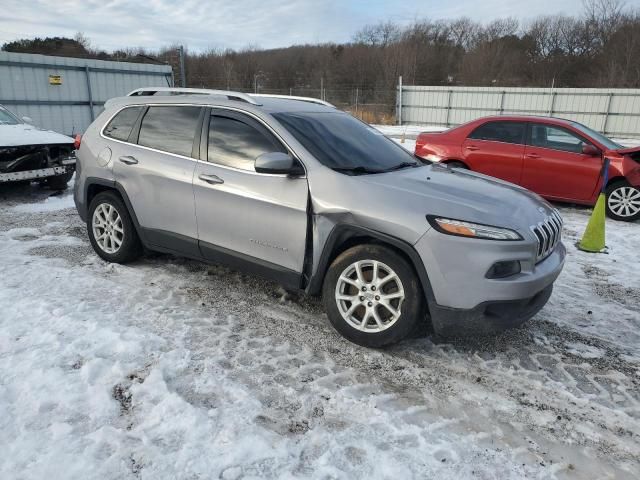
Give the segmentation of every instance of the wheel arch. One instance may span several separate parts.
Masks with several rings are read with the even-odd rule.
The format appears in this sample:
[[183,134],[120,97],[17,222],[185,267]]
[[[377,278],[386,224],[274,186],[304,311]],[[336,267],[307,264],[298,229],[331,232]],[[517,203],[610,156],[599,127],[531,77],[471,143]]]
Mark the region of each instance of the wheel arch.
[[617,175],[613,177],[608,179],[608,181],[606,187],[608,187],[616,183],[627,181],[625,177],[621,175]]
[[424,265],[419,255],[412,245],[398,238],[368,228],[352,225],[338,225],[333,227],[322,249],[316,270],[310,278],[306,291],[312,295],[320,295],[323,283],[329,267],[338,256],[351,247],[359,245],[372,244],[384,246],[392,250],[404,258],[413,269],[417,276],[420,286],[429,306],[434,300],[434,294]]
[[465,168],[470,170],[470,168],[468,164],[464,161],[456,158],[449,158],[447,159],[441,160],[440,164],[441,163],[447,164],[454,163],[461,163]]
[[92,200],[100,193],[107,191],[115,192],[123,201],[133,222],[138,237],[146,248],[147,242],[144,236],[144,230],[141,228],[136,215],[129,198],[124,189],[118,182],[92,177],[86,179],[84,198],[87,211],[86,214],[88,220],[88,211]]

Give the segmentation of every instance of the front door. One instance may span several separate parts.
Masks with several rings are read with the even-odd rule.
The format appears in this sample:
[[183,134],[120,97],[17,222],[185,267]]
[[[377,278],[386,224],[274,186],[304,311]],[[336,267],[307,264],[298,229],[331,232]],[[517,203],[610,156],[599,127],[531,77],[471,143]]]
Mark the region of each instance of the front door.
[[201,158],[207,161],[198,162],[194,176],[194,190],[199,241],[202,253],[206,258],[244,268],[252,268],[265,275],[274,277],[284,284],[291,285],[298,284],[303,267],[307,229],[308,184],[306,178],[291,178],[285,175],[255,173],[254,164],[256,157],[264,153],[278,151],[287,152],[286,148],[266,126],[256,119],[238,112],[221,109],[212,109],[210,117],[204,121]]
[[500,120],[487,122],[476,128],[462,144],[462,153],[464,161],[472,170],[517,184],[520,182],[522,170],[526,127],[526,123],[522,122]]
[[522,181],[523,186],[541,195],[566,200],[585,201],[591,198],[597,185],[602,165],[601,156],[586,155],[582,153],[583,146],[588,144],[587,140],[567,129],[554,125],[539,123],[531,123],[528,138],[528,144],[525,150]]

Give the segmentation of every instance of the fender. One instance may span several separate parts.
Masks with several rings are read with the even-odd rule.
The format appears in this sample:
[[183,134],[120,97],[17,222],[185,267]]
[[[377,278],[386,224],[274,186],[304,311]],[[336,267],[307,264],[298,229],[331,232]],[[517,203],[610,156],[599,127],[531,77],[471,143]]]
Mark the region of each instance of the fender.
[[[310,277],[309,282],[305,290],[309,295],[320,295],[326,272],[337,248],[349,239],[359,237],[366,237],[374,239],[379,242],[391,246],[405,254],[417,274],[426,299],[429,305],[435,304],[435,299],[429,278],[421,258],[412,245],[398,238],[365,227],[349,224],[336,224],[329,233],[323,246],[316,269]],[[314,225],[314,235],[319,234]]]
[[116,181],[108,180],[96,177],[88,177],[85,181],[84,190],[82,199],[84,203],[82,206],[77,205],[77,209],[82,219],[87,221],[88,199],[88,192],[90,187],[96,185],[107,187],[118,192],[123,200],[133,221],[136,232],[142,243],[148,249],[149,242],[144,233],[144,229],[140,225],[129,198],[124,188]]

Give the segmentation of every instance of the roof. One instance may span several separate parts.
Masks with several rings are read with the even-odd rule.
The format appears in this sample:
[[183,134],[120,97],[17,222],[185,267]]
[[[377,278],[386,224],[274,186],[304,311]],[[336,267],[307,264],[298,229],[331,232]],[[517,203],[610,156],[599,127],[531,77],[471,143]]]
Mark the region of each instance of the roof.
[[557,117],[547,116],[525,115],[494,115],[492,116],[488,116],[482,117],[475,119],[467,123],[471,123],[490,119],[493,120],[518,121],[538,121],[559,123],[568,125],[574,123],[572,120]]
[[251,111],[257,110],[270,113],[287,112],[335,112],[336,110],[334,106],[322,100],[308,97],[262,94],[250,94],[239,92],[219,90],[166,87],[145,87],[130,92],[127,96],[110,99],[104,108],[116,104],[120,106],[135,104],[163,103],[170,104],[192,104],[216,106],[231,106]]
[[262,98],[257,105],[238,100],[233,100],[210,95],[197,95],[149,96],[135,96],[119,97],[111,99],[105,104],[105,109],[115,106],[137,105],[144,104],[185,104],[204,105],[213,107],[218,106],[231,107],[252,112],[265,112],[270,114],[284,112],[334,112],[339,111],[332,107],[302,101],[283,98]]

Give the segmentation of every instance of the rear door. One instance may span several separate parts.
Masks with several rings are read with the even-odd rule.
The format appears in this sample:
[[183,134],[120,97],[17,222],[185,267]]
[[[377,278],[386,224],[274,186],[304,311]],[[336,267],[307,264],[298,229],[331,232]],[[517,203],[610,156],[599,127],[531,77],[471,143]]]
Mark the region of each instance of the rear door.
[[192,184],[196,161],[193,157],[195,140],[203,107],[187,106],[162,105],[148,107],[129,139],[137,144],[129,144],[114,157],[114,179],[124,187],[146,239],[154,245],[176,251],[197,255],[197,231]]
[[541,195],[561,199],[584,201],[589,200],[592,196],[597,184],[602,164],[601,156],[586,155],[582,153],[583,145],[590,144],[588,140],[564,127],[548,124],[531,122],[529,128],[527,145],[525,150],[522,182],[523,186]]
[[256,173],[254,167],[255,158],[263,153],[279,151],[288,152],[286,147],[266,125],[251,116],[235,111],[220,109],[211,109],[210,114],[203,124],[201,158],[206,161],[198,162],[194,177],[194,189],[200,248],[206,258],[244,268],[252,268],[265,275],[275,278],[283,284],[298,285],[303,267],[307,229],[308,184],[306,178],[290,178],[285,175]]
[[526,122],[492,120],[481,125],[471,132],[462,144],[462,153],[464,161],[472,170],[492,176],[514,183],[519,184],[521,178],[525,145]]

